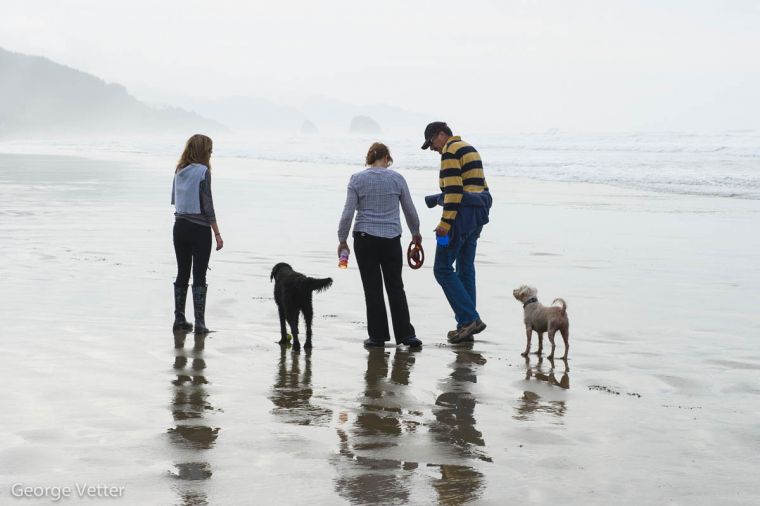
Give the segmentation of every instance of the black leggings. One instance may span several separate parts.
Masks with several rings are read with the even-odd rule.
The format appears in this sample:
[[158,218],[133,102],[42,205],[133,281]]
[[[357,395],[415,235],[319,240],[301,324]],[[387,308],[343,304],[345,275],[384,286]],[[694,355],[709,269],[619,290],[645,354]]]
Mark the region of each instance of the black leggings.
[[354,232],[354,251],[359,269],[364,290],[367,312],[368,334],[373,341],[382,342],[390,340],[387,316],[383,292],[383,284],[388,296],[394,335],[396,343],[401,343],[404,339],[416,335],[411,322],[402,277],[403,258],[400,237],[390,238],[382,238],[359,232]]
[[211,227],[197,224],[184,219],[176,219],[173,230],[173,240],[177,263],[177,271],[176,284],[182,286],[188,285],[192,266],[193,286],[201,286],[206,285],[206,273],[210,257],[212,244],[211,233]]

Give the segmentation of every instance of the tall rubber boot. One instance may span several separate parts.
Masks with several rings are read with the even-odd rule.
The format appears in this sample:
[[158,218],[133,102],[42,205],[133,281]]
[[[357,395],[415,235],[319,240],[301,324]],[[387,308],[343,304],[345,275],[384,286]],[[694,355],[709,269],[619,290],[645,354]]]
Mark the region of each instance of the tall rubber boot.
[[207,290],[207,285],[198,285],[200,286],[193,285],[192,288],[193,301],[194,305],[195,329],[195,333],[208,333],[209,331],[205,324],[205,310]]
[[175,319],[173,325],[173,331],[183,330],[186,331],[190,331],[193,329],[193,325],[186,320],[185,313],[186,300],[188,288],[188,285],[179,285],[174,282],[174,293],[175,311],[174,309]]

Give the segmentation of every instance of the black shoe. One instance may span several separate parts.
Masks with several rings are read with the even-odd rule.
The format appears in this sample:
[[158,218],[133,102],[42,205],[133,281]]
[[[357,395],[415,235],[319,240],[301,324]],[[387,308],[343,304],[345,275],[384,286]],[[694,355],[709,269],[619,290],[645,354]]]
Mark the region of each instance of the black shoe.
[[385,347],[385,343],[372,340],[373,339],[368,339],[364,340],[364,346],[367,347]]
[[417,348],[422,346],[422,341],[420,340],[415,336],[411,336],[404,339],[401,344],[405,345],[411,348]]

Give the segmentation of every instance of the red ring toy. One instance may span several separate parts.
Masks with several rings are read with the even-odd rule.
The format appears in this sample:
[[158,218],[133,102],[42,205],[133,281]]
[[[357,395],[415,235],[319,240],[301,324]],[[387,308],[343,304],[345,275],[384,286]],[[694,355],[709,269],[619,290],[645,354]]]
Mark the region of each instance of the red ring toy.
[[410,242],[407,252],[407,260],[410,268],[415,269],[419,269],[423,265],[425,257],[423,248],[421,244],[415,244],[414,242]]

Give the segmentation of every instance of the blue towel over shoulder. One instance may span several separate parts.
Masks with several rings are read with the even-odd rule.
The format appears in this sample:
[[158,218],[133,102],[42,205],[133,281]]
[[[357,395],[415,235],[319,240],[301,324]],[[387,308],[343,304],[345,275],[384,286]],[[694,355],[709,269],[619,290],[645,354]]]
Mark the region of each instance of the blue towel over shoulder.
[[[457,237],[463,233],[472,230],[489,222],[489,214],[492,203],[492,197],[489,191],[481,192],[464,192],[460,208],[449,234],[452,242],[456,241]],[[425,202],[428,208],[432,208],[436,206],[443,206],[444,193],[429,195],[425,197]]]

